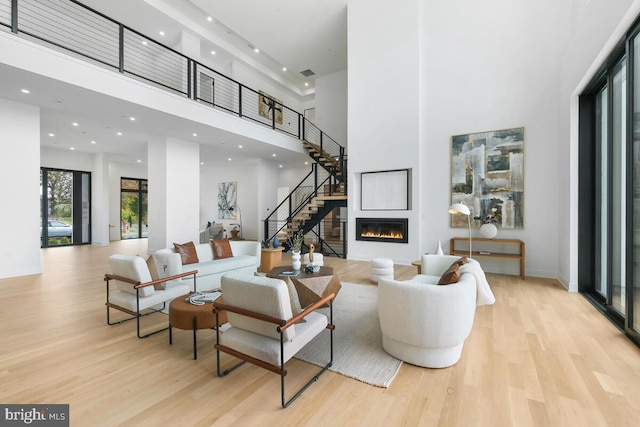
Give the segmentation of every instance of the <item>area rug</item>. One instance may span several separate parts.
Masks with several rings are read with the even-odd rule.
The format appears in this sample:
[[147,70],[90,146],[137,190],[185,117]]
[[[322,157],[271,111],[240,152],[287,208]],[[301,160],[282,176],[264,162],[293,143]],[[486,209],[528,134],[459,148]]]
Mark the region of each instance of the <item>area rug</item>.
[[[382,347],[382,340],[377,307],[377,287],[372,285],[363,285],[342,282],[342,287],[333,304],[334,342],[334,354],[333,365],[329,370],[363,382],[372,385],[380,387],[388,387],[400,369],[402,362],[386,353]],[[312,363],[319,366],[324,366],[328,360],[329,350],[329,332],[324,332],[296,354],[296,358]],[[319,310],[328,315],[329,308]]]

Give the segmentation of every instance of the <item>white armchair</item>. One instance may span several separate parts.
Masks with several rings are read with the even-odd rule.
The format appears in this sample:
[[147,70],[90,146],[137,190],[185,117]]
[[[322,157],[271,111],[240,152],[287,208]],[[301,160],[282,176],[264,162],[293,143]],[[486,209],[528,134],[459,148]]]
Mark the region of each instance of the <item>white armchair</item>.
[[473,274],[463,272],[457,283],[446,285],[437,285],[439,278],[454,261],[461,257],[442,255],[431,255],[426,261],[422,260],[422,274],[409,281],[399,281],[388,279],[381,279],[378,285],[379,315],[383,339],[383,347],[386,352],[399,359],[415,365],[432,368],[443,368],[455,364],[460,358],[464,342],[472,328],[476,306],[476,281]]
[[[283,280],[237,273],[227,273],[220,279],[224,302],[215,301],[213,305],[217,317],[220,311],[226,311],[230,327],[222,333],[216,330],[217,376],[225,376],[245,362],[247,362],[281,375],[281,405],[285,408],[312,384],[323,373],[332,365],[333,355],[333,338],[330,339],[330,346],[327,350],[328,363],[318,372],[288,401],[285,397],[285,363],[309,342],[327,328],[333,334],[332,308],[330,308],[330,318],[321,313],[314,311],[326,304],[331,305],[335,297],[333,293],[308,307],[299,313],[294,313],[292,298],[297,298],[296,294],[290,295],[288,286]],[[243,361],[222,372],[220,362],[220,350]]]
[[[107,325],[119,324],[136,318],[138,338],[145,338],[149,336],[168,329],[167,327],[142,335],[140,329],[140,317],[158,312],[165,308],[167,302],[190,292],[191,287],[188,281],[177,280],[189,276],[193,276],[193,286],[196,287],[195,278],[197,271],[190,271],[175,275],[153,280],[148,267],[144,259],[138,256],[121,255],[117,254],[109,257],[111,272],[104,275],[104,280],[106,284],[106,293]],[[115,309],[126,313],[133,317],[111,323],[110,315],[110,309]],[[115,282],[116,289],[110,289],[110,282]],[[156,285],[160,289],[155,289]]]

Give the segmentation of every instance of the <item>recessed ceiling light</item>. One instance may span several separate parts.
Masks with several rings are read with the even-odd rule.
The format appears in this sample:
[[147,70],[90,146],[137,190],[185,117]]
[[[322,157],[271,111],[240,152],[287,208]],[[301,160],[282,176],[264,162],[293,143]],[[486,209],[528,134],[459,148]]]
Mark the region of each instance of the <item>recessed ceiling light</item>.
[[259,53],[261,51],[257,48],[255,48],[253,49],[255,53]]
[[21,92],[27,94],[28,94],[31,92],[27,89],[22,89]]
[[304,161],[306,162],[303,164],[308,165],[308,161]]
[[48,134],[50,137],[54,137],[56,135],[54,133],[50,133]]
[[305,82],[305,86],[308,86],[310,84],[307,82]]
[[210,23],[211,22],[213,21],[213,18],[210,16],[208,16],[207,19]]
[[137,163],[141,163],[141,160],[139,159],[138,158]]
[[284,66],[282,69],[283,72],[286,72],[287,70],[286,66],[285,68]]
[[276,157],[276,154],[274,153],[273,152],[272,157]]
[[204,162],[200,162],[200,165],[204,165]]
[[96,144],[96,142],[97,141],[93,140],[92,139],[91,144]]
[[142,44],[146,46],[148,44],[146,40],[144,40],[143,39]]
[[71,124],[75,127],[79,126],[80,125],[76,122],[74,122]]
[[164,31],[159,31],[159,35],[162,36],[166,35],[165,34]]
[[282,168],[283,166],[284,165],[279,165],[279,168]]
[[118,132],[116,133],[118,136],[122,136],[122,132]]
[[70,151],[71,149],[72,151],[76,149],[74,147],[70,147]]
[[211,54],[214,55],[216,55],[216,52],[213,50],[211,50]]
[[241,145],[240,145],[237,147],[241,149],[244,147]]
[[195,137],[196,137],[199,135],[196,133],[191,134]]
[[228,161],[232,161],[232,158],[228,158]]
[[135,121],[137,119],[135,117],[131,117],[129,118],[131,121]]

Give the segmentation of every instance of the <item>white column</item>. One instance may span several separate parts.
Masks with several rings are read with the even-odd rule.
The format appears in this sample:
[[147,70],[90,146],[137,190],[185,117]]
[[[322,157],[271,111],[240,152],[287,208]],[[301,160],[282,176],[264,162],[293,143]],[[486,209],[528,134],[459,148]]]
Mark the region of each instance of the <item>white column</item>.
[[93,171],[91,177],[91,190],[92,198],[91,202],[92,244],[102,246],[109,245],[109,165],[103,153],[93,155]]
[[3,243],[0,247],[0,278],[4,278],[41,273],[40,256],[39,203],[40,185],[39,177],[40,159],[40,108],[2,99],[0,99],[0,127],[2,134],[0,141],[0,197],[2,204],[0,211],[0,223],[4,224],[2,234]]
[[166,138],[166,140],[152,141],[148,145],[149,217],[149,232],[148,251],[152,252],[167,247],[172,247],[173,243],[184,243],[190,241],[199,242],[199,210],[200,166],[199,145],[173,138]]

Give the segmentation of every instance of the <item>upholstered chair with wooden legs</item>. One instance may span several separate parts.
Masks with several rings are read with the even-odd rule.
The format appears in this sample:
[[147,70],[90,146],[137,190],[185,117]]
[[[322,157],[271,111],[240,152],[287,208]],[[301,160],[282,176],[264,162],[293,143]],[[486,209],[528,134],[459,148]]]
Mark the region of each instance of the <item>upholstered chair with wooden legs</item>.
[[[141,317],[161,311],[166,308],[166,303],[178,297],[189,293],[191,286],[189,281],[177,280],[192,275],[194,290],[196,286],[196,270],[153,280],[147,264],[142,257],[116,254],[109,257],[111,272],[105,275],[107,301],[105,305],[107,309],[107,325],[118,324],[135,319],[137,323],[137,338],[144,338],[168,329],[167,327],[142,335],[140,329],[140,321]],[[131,317],[115,322],[110,321],[110,309],[115,309],[129,314]],[[115,282],[116,288],[111,290],[109,282]]]
[[[333,341],[332,304],[335,294],[331,294],[296,314],[292,311],[297,311],[295,301],[297,294],[290,293],[290,289],[283,280],[237,273],[227,273],[221,279],[221,289],[225,303],[213,302],[214,311],[218,317],[221,311],[226,311],[230,327],[222,332],[216,330],[217,376],[225,376],[246,362],[268,370],[281,376],[281,404],[284,409],[298,397],[332,365],[333,355]],[[285,363],[289,360],[301,349],[325,329],[329,330],[330,344],[327,350],[327,362],[289,401],[285,397]],[[223,372],[221,371],[220,352],[227,353],[243,361]],[[329,317],[315,310],[325,305],[329,304]]]

